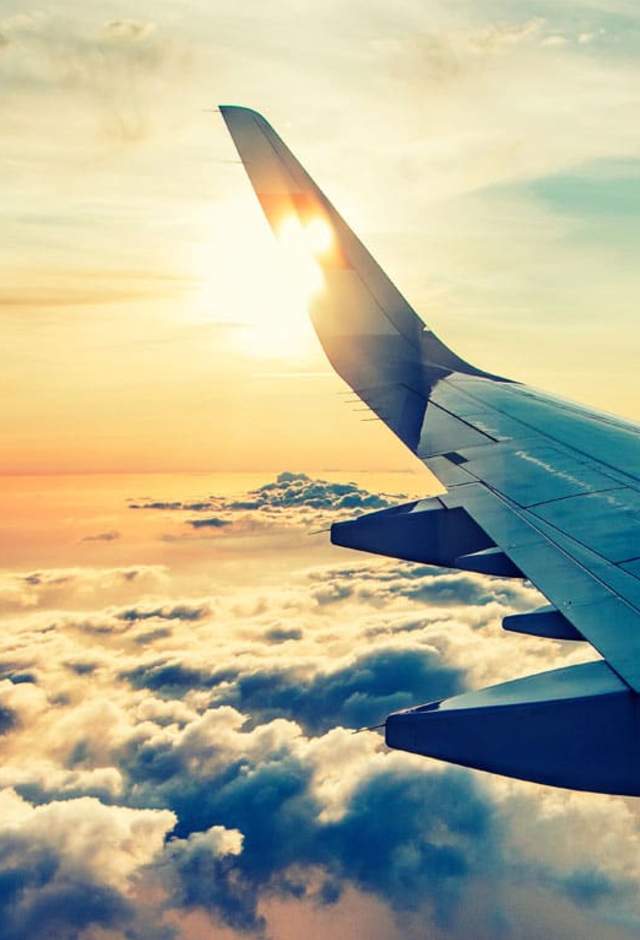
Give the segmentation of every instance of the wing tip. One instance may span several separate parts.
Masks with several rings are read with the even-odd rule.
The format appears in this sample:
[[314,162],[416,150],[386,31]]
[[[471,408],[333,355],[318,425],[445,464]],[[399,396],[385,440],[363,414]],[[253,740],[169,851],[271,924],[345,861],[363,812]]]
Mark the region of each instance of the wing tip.
[[255,109],[243,105],[227,104],[221,104],[217,106],[219,111],[228,124],[228,119],[233,119],[234,116],[239,116],[241,115],[250,116],[263,122],[267,123],[263,115]]

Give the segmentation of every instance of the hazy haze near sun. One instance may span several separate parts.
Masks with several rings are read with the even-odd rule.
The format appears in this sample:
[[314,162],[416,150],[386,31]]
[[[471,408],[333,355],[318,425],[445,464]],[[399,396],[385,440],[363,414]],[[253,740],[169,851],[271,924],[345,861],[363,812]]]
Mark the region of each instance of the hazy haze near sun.
[[400,3],[305,4],[127,3],[81,4],[73,0],[36,10],[5,0],[0,21],[1,124],[3,205],[0,306],[5,353],[1,467],[8,472],[279,468],[283,463],[306,466],[408,468],[412,460],[383,428],[361,421],[336,393],[342,388],[322,357],[219,115],[205,111],[221,102],[247,104],[266,114],[426,320],[457,350],[481,366],[638,418],[635,372],[640,346],[635,328],[640,279],[637,275],[640,73],[637,51],[640,21],[635,5],[624,3]]

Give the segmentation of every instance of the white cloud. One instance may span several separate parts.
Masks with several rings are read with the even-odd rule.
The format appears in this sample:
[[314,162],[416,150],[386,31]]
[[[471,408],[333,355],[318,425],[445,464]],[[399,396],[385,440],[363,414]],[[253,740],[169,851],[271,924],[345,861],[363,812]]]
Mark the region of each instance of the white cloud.
[[2,680],[0,684],[0,709],[13,718],[19,723],[27,725],[32,722],[47,709],[47,696],[43,690],[29,682],[16,684],[8,680]]
[[[449,771],[445,765],[385,749],[380,734],[330,727],[312,734],[302,726],[311,709],[344,709],[391,684],[402,686],[407,665],[424,662],[478,685],[572,661],[585,652],[532,638],[504,636],[498,623],[506,611],[536,606],[538,596],[522,584],[341,553],[342,563],[307,566],[300,550],[303,530],[289,550],[286,587],[279,567],[265,574],[261,556],[237,556],[241,580],[208,569],[212,596],[184,591],[193,576],[163,568],[159,582],[164,592],[147,595],[145,580],[128,603],[89,607],[120,589],[120,567],[99,575],[100,592],[94,592],[96,572],[71,569],[37,571],[29,590],[48,590],[71,571],[74,585],[67,598],[75,604],[84,581],[90,588],[84,611],[26,608],[14,616],[11,636],[5,635],[0,660],[33,673],[38,682],[2,683],[3,702],[24,717],[5,733],[5,760],[0,776],[12,826],[12,857],[17,861],[30,851],[59,853],[59,880],[69,884],[82,877],[132,897],[135,886],[161,893],[159,909],[209,906],[211,918],[255,929],[261,923],[256,910],[265,884],[254,876],[256,834],[266,818],[281,828],[285,861],[271,860],[271,879],[300,878],[309,891],[322,892],[327,869],[401,905],[401,892],[390,875],[376,888],[351,842],[352,863],[322,848],[324,837],[341,838],[361,812],[360,828],[373,825],[366,806],[380,788],[397,786],[407,806],[419,805],[422,822],[407,835],[399,835],[397,851],[415,875],[409,860],[443,838],[454,852],[470,853],[441,804],[430,806],[420,787],[440,801]],[[608,843],[597,802],[550,804],[539,789],[461,774],[476,813],[498,814],[504,829],[501,845],[527,885],[570,876],[580,861],[570,847],[558,855],[556,842],[578,824],[588,833],[594,867],[604,876],[622,884],[626,876],[613,848],[627,858],[632,844],[622,810],[616,812],[615,838]],[[279,680],[285,681],[283,717],[270,718],[262,710]],[[298,859],[288,820],[303,807],[308,815],[299,826],[307,841]],[[254,791],[275,802],[264,813],[251,810]],[[284,645],[263,641],[274,628],[294,634]],[[432,813],[440,814],[444,834],[436,839],[431,830]],[[314,701],[287,701],[288,688],[299,697],[307,686]],[[146,648],[135,643],[140,628],[151,631]],[[169,624],[172,633],[153,638],[153,627]],[[220,702],[226,698],[247,703],[247,710]],[[165,843],[175,824],[183,826],[191,825]],[[86,623],[109,625],[109,630],[85,630]]]
[[104,797],[113,800],[122,795],[124,787],[123,775],[118,768],[105,766],[86,769],[66,769],[53,760],[41,760],[33,758],[20,764],[8,764],[0,768],[0,788],[23,788],[29,790],[37,789],[40,793],[77,794],[100,794]]
[[137,566],[106,568],[79,567],[75,568],[51,568],[18,573],[11,571],[0,571],[0,606],[4,614],[16,610],[44,607],[68,606],[72,608],[95,604],[101,598],[139,596],[140,592],[156,589],[166,583],[167,570],[159,565],[141,565]]
[[172,839],[166,844],[165,855],[169,860],[179,855],[183,859],[188,859],[192,855],[203,851],[215,857],[222,857],[228,855],[238,855],[242,852],[243,842],[243,835],[237,830],[226,829],[222,826],[212,826],[207,831],[191,833],[186,839]]
[[9,789],[0,792],[2,819],[0,826],[0,845],[4,846],[3,867],[9,868],[12,858],[19,861],[22,851],[26,854],[51,850],[59,860],[59,877],[90,878],[121,890],[128,888],[133,875],[151,862],[162,848],[166,834],[175,824],[176,816],[166,809],[133,809],[121,806],[106,806],[96,799],[88,797],[33,806]]

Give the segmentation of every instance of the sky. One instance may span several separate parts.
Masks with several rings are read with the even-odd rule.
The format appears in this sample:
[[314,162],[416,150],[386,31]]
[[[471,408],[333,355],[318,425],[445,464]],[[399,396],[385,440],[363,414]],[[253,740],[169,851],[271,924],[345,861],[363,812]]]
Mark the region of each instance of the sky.
[[425,320],[450,347],[478,366],[633,419],[638,417],[640,123],[640,11],[628,0],[335,2],[167,0],[39,5],[3,0],[0,10],[0,189],[0,334],[2,338],[0,457],[0,940],[345,940],[585,940],[632,940],[640,928],[637,800],[543,788],[388,750],[375,726],[394,710],[595,657],[590,647],[504,633],[501,618],[543,603],[529,584],[359,554],[329,545],[330,523],[436,492],[436,482],[385,427],[355,411],[323,356],[307,319],[308,288],[271,236],[216,106],[244,104],[265,114]]
[[4,0],[0,22],[1,138],[3,202],[0,311],[5,359],[1,390],[11,402],[2,417],[0,467],[8,473],[277,470],[285,466],[408,470],[411,459],[386,430],[363,424],[338,394],[341,390],[308,326],[305,298],[267,229],[216,106],[220,103],[244,104],[265,113],[432,328],[464,357],[488,369],[626,416],[637,417],[637,217],[640,76],[637,8],[632,2],[425,2],[279,3],[154,2],[86,4],[69,0],[45,8]]

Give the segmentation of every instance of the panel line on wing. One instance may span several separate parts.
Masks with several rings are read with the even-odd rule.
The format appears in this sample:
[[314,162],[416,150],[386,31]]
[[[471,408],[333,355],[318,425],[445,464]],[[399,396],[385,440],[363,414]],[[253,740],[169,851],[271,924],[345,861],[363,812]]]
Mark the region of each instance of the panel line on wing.
[[509,419],[517,421],[530,430],[574,454],[600,465],[603,471],[623,484],[640,490],[640,440],[638,430],[625,423],[616,424],[611,420],[599,422],[599,416],[581,408],[559,407],[555,411],[564,412],[567,420],[573,419],[587,421],[596,431],[599,423],[625,434],[627,443],[633,441],[636,452],[634,456],[638,465],[638,471],[622,470],[605,459],[600,452],[596,457],[575,441],[568,445],[567,440],[551,432],[548,421],[543,414],[538,419],[545,424],[542,429],[520,414],[516,416],[494,401],[489,402],[484,398],[468,390],[468,386],[490,389],[497,394],[511,396],[513,401],[517,401],[517,396],[521,395],[534,401],[548,412],[556,405],[556,400],[545,399],[539,395],[534,395],[525,387],[516,383],[493,383],[480,377],[454,373],[443,379],[443,383],[472,398],[479,402],[483,410],[493,411]]

